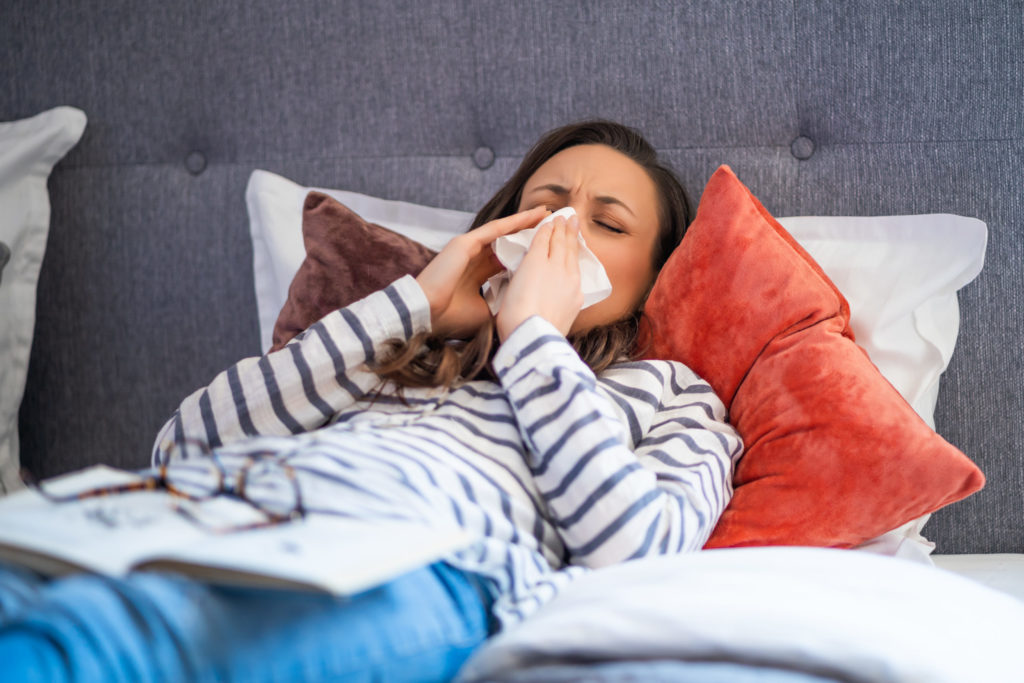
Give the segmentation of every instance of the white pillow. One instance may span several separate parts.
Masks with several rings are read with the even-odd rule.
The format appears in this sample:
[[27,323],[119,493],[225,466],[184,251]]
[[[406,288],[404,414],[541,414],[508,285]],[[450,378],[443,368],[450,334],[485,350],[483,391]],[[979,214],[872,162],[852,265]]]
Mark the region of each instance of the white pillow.
[[80,139],[86,124],[85,113],[72,107],[57,107],[27,119],[0,124],[0,240],[9,251],[7,266],[0,266],[0,495],[21,487],[17,422],[20,403],[24,390],[35,321],[36,288],[49,230],[50,208],[47,181],[52,168]]
[[[987,226],[977,219],[945,214],[877,217],[793,217],[777,219],[817,261],[850,302],[852,326],[858,342],[880,371],[932,428],[940,376],[949,363],[959,331],[958,290],[975,278],[982,268],[987,240]],[[437,250],[470,225],[474,214],[375,198],[345,191],[301,186],[281,176],[258,169],[250,177],[246,194],[254,254],[254,272],[263,352],[270,348],[274,323],[287,298],[288,288],[305,255],[301,231],[303,202],[308,192],[315,189],[333,196],[368,221],[383,225]],[[929,563],[928,555],[935,547],[919,533],[930,515],[924,516],[859,547],[864,550]]]
[[788,547],[722,549],[622,563],[581,575],[523,623],[497,635],[474,654],[460,672],[458,680],[503,680],[503,675],[529,665],[630,660],[671,660],[736,662],[813,673],[838,680],[959,682],[1021,680],[1018,647],[1024,628],[1024,603],[952,572],[895,559],[832,549]]

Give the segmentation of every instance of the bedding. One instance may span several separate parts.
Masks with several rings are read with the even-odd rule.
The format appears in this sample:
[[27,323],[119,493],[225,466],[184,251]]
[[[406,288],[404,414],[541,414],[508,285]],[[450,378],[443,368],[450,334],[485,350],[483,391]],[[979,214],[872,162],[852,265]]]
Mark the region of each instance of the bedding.
[[[977,219],[947,214],[863,217],[799,216],[777,219],[818,262],[850,303],[852,331],[875,364],[929,425],[934,426],[934,410],[941,375],[950,361],[960,328],[957,291],[975,279],[982,269],[987,243],[987,226]],[[257,169],[249,177],[246,193],[262,351],[271,349],[274,324],[287,301],[289,287],[306,255],[302,231],[303,205],[310,191],[322,192],[342,203],[368,223],[381,225],[437,252],[453,236],[465,231],[472,221],[473,213],[378,198],[343,190],[300,185],[276,173]]]
[[[780,219],[817,258],[851,298],[852,322],[857,338],[881,370],[927,424],[931,425],[940,376],[948,363],[956,340],[959,320],[956,291],[977,276],[983,262],[987,233],[983,222],[950,214],[894,217],[798,217]],[[251,175],[246,194],[254,252],[254,270],[264,344],[268,333],[293,305],[295,299],[313,296],[301,293],[301,272],[323,258],[304,259],[303,240],[319,243],[341,258],[352,252],[346,237],[347,224],[333,234],[304,219],[303,204],[311,190],[350,203],[370,222],[383,224],[410,238],[406,245],[392,247],[392,259],[406,261],[410,246],[420,239],[438,249],[452,236],[465,230],[472,220],[472,214],[384,200],[336,190],[303,187],[274,173],[258,170]],[[928,515],[921,515],[859,541],[863,550],[924,561],[935,546],[920,534]],[[305,322],[289,322],[293,330],[310,324],[331,310],[358,297],[342,287],[325,296],[319,311],[309,311]],[[382,287],[390,281],[384,272],[371,275],[365,287]],[[421,266],[419,262],[407,261],[408,273]]]
[[50,202],[46,183],[53,167],[80,139],[86,124],[85,112],[71,107],[56,107],[29,118],[0,124],[0,495],[21,488],[19,452],[18,413],[25,386],[36,315],[36,289],[50,226]]
[[785,544],[852,548],[979,490],[985,481],[979,468],[926,424],[871,362],[866,352],[854,343],[848,302],[812,257],[775,220],[726,165],[711,175],[688,233],[662,269],[644,308],[651,321],[650,357],[680,360],[709,382],[729,410],[729,419],[744,439],[745,451],[732,478],[736,491],[705,547]]
[[1024,603],[1024,554],[996,553],[992,554],[932,555],[933,564],[941,569],[959,574],[1018,599]]
[[579,578],[520,627],[499,634],[474,655],[459,674],[462,681],[545,680],[527,675],[532,668],[630,661],[728,662],[853,682],[926,681],[930,683],[1019,680],[1019,637],[1024,631],[1024,603],[956,574],[894,558],[825,548],[764,547],[717,549],[694,554],[652,558],[601,569]]
[[[273,345],[273,330],[280,313],[287,303],[289,287],[306,256],[302,226],[304,204],[309,191],[319,191],[337,200],[369,224],[381,225],[434,251],[440,250],[452,236],[466,231],[473,216],[465,212],[426,207],[405,202],[385,200],[353,192],[301,186],[277,174],[258,169],[249,176],[245,194],[253,256],[253,269],[262,353],[266,353]],[[389,283],[375,277],[372,283],[379,288]]]
[[289,287],[288,297],[275,322],[272,337],[272,351],[278,349],[327,313],[339,309],[380,289],[405,274],[416,275],[432,259],[436,252],[387,228],[364,221],[359,215],[330,196],[312,191],[303,204],[302,231],[306,254]]
[[662,660],[649,661],[602,662],[591,664],[546,665],[499,673],[489,679],[494,683],[576,683],[583,681],[592,683],[836,683],[834,678],[801,672],[761,666],[728,662],[697,662]]

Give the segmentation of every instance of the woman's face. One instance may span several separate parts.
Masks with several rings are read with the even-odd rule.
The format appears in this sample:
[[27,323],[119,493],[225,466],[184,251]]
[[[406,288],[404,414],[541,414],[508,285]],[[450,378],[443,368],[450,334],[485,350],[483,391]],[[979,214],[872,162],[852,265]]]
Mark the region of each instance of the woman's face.
[[659,233],[657,190],[655,184],[643,168],[627,156],[605,145],[589,144],[567,148],[550,158],[525,183],[518,211],[543,205],[553,211],[568,206],[574,209],[579,219],[580,231],[588,247],[601,262],[612,285],[610,297],[581,311],[569,333],[576,333],[615,322],[634,311],[655,276],[652,264],[653,249]]

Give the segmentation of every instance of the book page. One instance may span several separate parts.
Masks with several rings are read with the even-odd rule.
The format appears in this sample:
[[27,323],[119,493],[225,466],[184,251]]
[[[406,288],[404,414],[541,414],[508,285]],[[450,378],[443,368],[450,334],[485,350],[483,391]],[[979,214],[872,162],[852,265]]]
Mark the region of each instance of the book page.
[[[82,501],[53,503],[31,489],[25,489],[0,500],[0,559],[24,565],[49,575],[85,570],[112,575],[123,575],[140,557],[148,557],[168,548],[195,542],[206,534],[175,511],[173,497],[165,491],[141,491],[87,499]],[[97,466],[44,482],[47,491],[56,494],[72,493],[139,480],[138,475],[104,466]]]
[[[0,500],[0,558],[52,575],[84,570],[117,576],[135,569],[176,571],[212,583],[314,590],[349,596],[429,563],[472,542],[470,535],[457,527],[434,528],[414,521],[371,521],[312,514],[303,519],[254,530],[217,532],[266,519],[249,504],[224,496],[200,503],[185,502],[163,491],[141,491],[55,504],[29,489]],[[100,466],[45,483],[51,493],[77,492],[131,480],[134,474]],[[184,504],[200,524],[179,513],[178,508]]]

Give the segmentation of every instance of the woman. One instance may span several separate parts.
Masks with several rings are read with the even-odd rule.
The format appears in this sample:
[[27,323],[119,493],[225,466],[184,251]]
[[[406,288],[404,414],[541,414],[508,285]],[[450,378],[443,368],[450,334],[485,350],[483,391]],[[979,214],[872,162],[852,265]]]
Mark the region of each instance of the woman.
[[[555,129],[538,142],[509,181],[479,213],[471,230],[453,239],[417,277],[405,276],[383,290],[323,318],[278,352],[241,361],[185,400],[157,439],[153,459],[175,465],[195,440],[211,448],[230,473],[247,455],[268,453],[293,467],[307,509],[321,513],[461,526],[479,540],[440,561],[347,600],[213,587],[171,576],[138,574],[121,581],[84,576],[39,586],[8,571],[6,583],[34,596],[15,603],[0,639],[0,662],[27,661],[55,681],[62,666],[101,678],[416,680],[448,680],[490,633],[524,618],[585,569],[656,554],[697,550],[703,545],[731,494],[731,471],[743,447],[709,386],[678,362],[632,360],[645,297],[689,221],[689,204],[680,185],[636,131],[609,122],[593,121]],[[498,237],[533,227],[553,210],[567,205],[577,212],[569,221],[558,218],[538,230],[520,267],[513,273],[499,311],[492,317],[480,286],[501,269],[490,247]],[[604,267],[613,288],[609,298],[580,311],[579,234]]]

